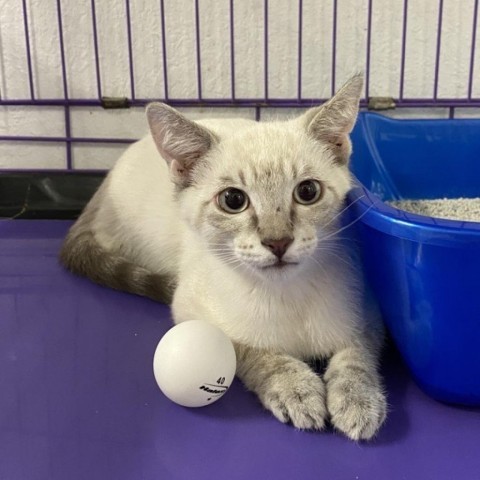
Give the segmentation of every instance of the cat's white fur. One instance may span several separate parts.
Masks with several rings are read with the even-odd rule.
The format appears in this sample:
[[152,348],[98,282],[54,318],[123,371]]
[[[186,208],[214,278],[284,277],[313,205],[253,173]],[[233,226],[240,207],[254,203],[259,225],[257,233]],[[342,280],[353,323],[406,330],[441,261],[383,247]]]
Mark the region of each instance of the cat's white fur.
[[[92,202],[96,209],[87,227],[101,250],[121,257],[153,273],[176,278],[177,285],[172,305],[175,322],[198,319],[216,324],[234,341],[239,355],[239,374],[248,387],[256,391],[264,405],[283,421],[290,421],[302,428],[322,428],[328,409],[335,426],[354,439],[372,437],[385,417],[385,403],[376,367],[379,339],[377,318],[365,298],[361,275],[351,259],[350,252],[336,236],[340,215],[351,180],[347,162],[351,150],[348,136],[356,117],[361,81],[357,76],[329,104],[290,121],[258,124],[247,120],[207,120],[192,124],[167,106],[151,105],[148,113],[152,134],[131,146],[119,160]],[[249,209],[233,216],[220,210],[217,195],[228,186],[245,190],[250,200]],[[292,194],[299,181],[315,177],[322,182],[323,196],[316,206],[295,205]],[[275,269],[278,259],[261,241],[279,237],[291,236],[294,240],[282,258],[288,265]],[[332,378],[331,389],[301,361],[316,357],[333,359],[325,378]],[[365,376],[352,373],[361,361]],[[355,394],[349,394],[348,389],[354,388],[359,384]],[[287,389],[298,394],[285,397]],[[283,367],[288,374],[278,376]]]
[[[347,268],[341,258],[333,255],[324,259],[321,250],[317,253],[319,265],[311,258],[291,280],[279,273],[277,279],[270,281],[254,274],[247,276],[212,254],[202,238],[190,229],[184,218],[194,221],[196,205],[208,199],[208,193],[194,191],[181,204],[182,215],[173,199],[175,187],[170,180],[167,164],[161,159],[150,135],[130,147],[120,159],[109,177],[108,194],[96,219],[94,228],[99,242],[106,250],[117,244],[135,245],[136,262],[155,272],[178,273],[180,280],[173,303],[174,320],[206,319],[222,328],[233,340],[260,348],[274,348],[301,358],[329,355],[337,349],[347,344],[357,331],[362,319],[352,298],[358,282],[351,268]],[[199,121],[220,136],[242,136],[239,132],[253,127],[257,133],[257,125],[252,120]],[[262,137],[268,135],[268,130],[284,129],[291,134],[292,127],[297,129],[296,135],[306,135],[299,121],[282,124],[262,124]],[[338,195],[344,197],[350,185],[350,177],[346,171],[342,176],[332,173]],[[316,247],[316,241],[312,245],[294,244],[285,257],[294,260]],[[249,254],[258,255],[268,261],[273,257],[257,240]],[[338,170],[329,160],[322,165],[323,178],[328,178],[329,169]],[[268,144],[256,161],[278,153],[268,151]],[[283,151],[286,161],[299,155],[297,151]],[[241,152],[247,146],[242,142],[232,148]],[[239,162],[240,153],[234,157],[226,158],[227,162]],[[233,167],[222,163],[222,172],[227,172]],[[210,172],[213,177],[221,176],[216,172]],[[248,148],[257,148],[249,143]]]

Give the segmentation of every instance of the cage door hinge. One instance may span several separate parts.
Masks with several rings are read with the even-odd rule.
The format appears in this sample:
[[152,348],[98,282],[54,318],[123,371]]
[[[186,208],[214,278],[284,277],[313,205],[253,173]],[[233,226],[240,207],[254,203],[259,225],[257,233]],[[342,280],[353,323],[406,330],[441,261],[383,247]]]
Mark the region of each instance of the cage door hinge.
[[120,109],[129,108],[130,106],[129,99],[125,97],[102,97],[101,100],[102,107],[105,109]]
[[394,100],[393,97],[370,97],[368,101],[368,110],[380,110],[395,109],[396,105]]

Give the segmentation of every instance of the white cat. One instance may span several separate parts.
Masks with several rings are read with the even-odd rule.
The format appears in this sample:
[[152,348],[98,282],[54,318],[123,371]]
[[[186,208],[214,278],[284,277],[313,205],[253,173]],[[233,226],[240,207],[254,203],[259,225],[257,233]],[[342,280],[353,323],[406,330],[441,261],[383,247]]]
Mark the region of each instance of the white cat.
[[[363,78],[355,75],[326,105],[311,109],[297,119],[284,122],[258,123],[247,120],[207,120],[194,122],[162,103],[149,104],[147,113],[151,134],[131,146],[121,157],[69,233],[60,256],[68,269],[102,284],[165,301],[171,300],[175,323],[198,318],[219,326],[234,341],[238,363],[237,374],[248,388],[256,392],[262,404],[280,420],[303,429],[323,429],[327,420],[352,439],[370,439],[378,430],[386,416],[386,404],[377,365],[382,336],[381,323],[374,307],[366,301],[362,278],[339,231],[339,220],[352,179],[347,166],[351,150],[349,135],[356,119]],[[317,358],[329,360],[323,376],[315,373],[306,361]]]

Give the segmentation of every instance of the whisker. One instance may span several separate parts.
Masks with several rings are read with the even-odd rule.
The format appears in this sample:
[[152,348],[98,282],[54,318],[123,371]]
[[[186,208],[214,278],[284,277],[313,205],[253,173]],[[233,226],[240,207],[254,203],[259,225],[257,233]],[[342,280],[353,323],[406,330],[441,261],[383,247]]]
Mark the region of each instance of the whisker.
[[212,252],[216,252],[229,254],[232,255],[232,254],[231,250],[227,249],[212,248],[208,249]]
[[223,264],[229,267],[230,267],[231,271],[234,271],[242,265],[240,262],[230,262],[222,261]]
[[347,261],[347,260],[339,255],[339,254],[332,251],[328,249],[319,249],[319,251],[323,251],[324,252],[330,256],[334,257],[341,261],[346,265],[349,267],[352,267],[352,263]]
[[233,261],[238,262],[240,261],[236,258],[230,255],[220,254],[215,254],[215,256],[223,261]]
[[313,260],[322,271],[325,275],[327,272],[325,268],[318,259],[315,258],[315,256],[311,255],[308,257]]
[[372,209],[374,205],[372,204],[369,208],[353,221],[334,232],[325,236],[326,237],[319,238],[318,241],[323,241],[328,239],[336,235],[341,232],[350,227],[357,222]]
[[241,260],[236,257],[230,253],[220,252],[214,252],[214,254],[215,256],[223,261],[229,261],[229,263],[237,263],[241,264],[242,263]]
[[365,197],[365,195],[361,195],[361,196],[357,198],[352,202],[344,208],[333,217],[331,218],[329,222],[328,222],[322,227],[326,227],[343,213],[351,207],[357,202],[361,199]]
[[[317,243],[316,249],[321,248],[329,248],[333,249],[337,251],[344,251],[349,249],[344,245],[343,244],[338,242],[338,237],[334,237],[334,238],[327,239],[324,241]],[[348,240],[348,236],[347,238],[343,238],[342,240]]]

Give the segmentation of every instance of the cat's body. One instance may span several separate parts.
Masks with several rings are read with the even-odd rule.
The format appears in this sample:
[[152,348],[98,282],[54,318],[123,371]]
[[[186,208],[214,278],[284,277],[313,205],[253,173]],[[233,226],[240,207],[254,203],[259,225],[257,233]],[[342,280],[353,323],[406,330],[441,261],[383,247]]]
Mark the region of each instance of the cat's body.
[[[371,438],[385,418],[385,402],[376,363],[382,334],[375,308],[367,301],[360,272],[351,258],[351,245],[346,247],[336,233],[350,179],[347,164],[350,151],[348,135],[356,116],[360,80],[355,78],[319,113],[313,110],[296,121],[262,124],[246,120],[214,120],[192,123],[164,105],[149,107],[149,118],[152,134],[128,148],[68,235],[61,255],[64,265],[103,284],[167,301],[174,292],[172,307],[176,323],[197,318],[219,325],[236,345],[239,377],[281,421],[290,421],[299,428],[322,428],[328,415],[335,426],[354,439]],[[322,380],[304,361],[314,358],[331,359]]]

